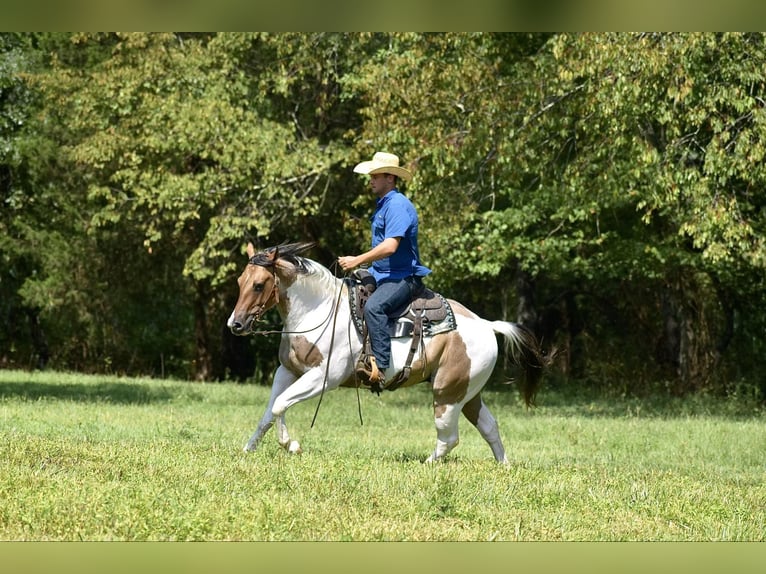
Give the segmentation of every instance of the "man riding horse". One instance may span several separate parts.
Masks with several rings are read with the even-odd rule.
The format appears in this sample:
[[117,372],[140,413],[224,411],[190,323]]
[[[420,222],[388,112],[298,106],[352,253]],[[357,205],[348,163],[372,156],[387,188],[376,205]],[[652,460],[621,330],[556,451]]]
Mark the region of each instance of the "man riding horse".
[[357,367],[357,376],[374,390],[379,391],[386,388],[386,372],[391,362],[391,346],[389,322],[395,312],[405,306],[423,290],[422,278],[432,272],[420,262],[418,243],[418,215],[413,203],[398,190],[399,179],[410,180],[412,175],[407,169],[400,167],[398,155],[378,151],[370,161],[364,161],[355,166],[354,172],[369,175],[370,189],[377,198],[376,209],[371,219],[371,249],[359,255],[339,257],[338,262],[344,271],[368,265],[369,271],[376,281],[377,287],[365,305],[364,312],[371,352],[363,355]]
[[[524,369],[519,382],[525,403],[531,406],[544,368],[551,363],[533,333],[522,325],[505,321],[484,319],[455,300],[445,298],[423,287],[421,278],[431,271],[421,264],[418,251],[418,220],[414,206],[397,189],[398,178],[410,179],[410,172],[399,166],[398,156],[377,152],[371,161],[359,163],[354,171],[370,175],[370,186],[377,198],[377,208],[372,219],[372,249],[360,255],[339,257],[339,262],[344,271],[371,263],[367,277],[357,269],[354,280],[338,277],[322,264],[301,255],[313,245],[309,243],[287,243],[257,252],[252,244],[247,245],[248,263],[238,278],[239,298],[226,324],[235,335],[256,334],[254,327],[272,307],[277,310],[282,320],[278,367],[273,377],[270,397],[260,421],[244,449],[254,451],[270,428],[275,427],[278,442],[288,453],[301,453],[301,444],[290,435],[285,414],[294,405],[340,387],[357,387],[361,375],[373,391],[403,388],[425,382],[431,384],[437,441],[428,462],[442,460],[459,442],[458,420],[462,414],[473,424],[490,447],[497,462],[508,463],[497,422],[480,395],[496,365],[499,352],[497,334],[503,337],[506,355]],[[372,345],[368,354],[359,318],[364,314]],[[378,281],[377,289],[372,290],[371,277]],[[391,340],[389,319],[396,334]]]

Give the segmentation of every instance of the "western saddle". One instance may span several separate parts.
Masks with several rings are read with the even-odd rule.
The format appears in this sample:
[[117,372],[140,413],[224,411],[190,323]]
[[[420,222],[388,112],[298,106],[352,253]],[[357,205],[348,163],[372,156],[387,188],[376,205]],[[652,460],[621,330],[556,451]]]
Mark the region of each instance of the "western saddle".
[[[392,391],[399,387],[409,378],[415,353],[419,347],[423,345],[423,338],[456,329],[456,320],[450,304],[442,295],[425,287],[410,303],[391,316],[389,321],[391,338],[411,338],[410,349],[403,368],[385,388]],[[367,301],[377,287],[374,277],[365,269],[358,269],[350,277],[344,278],[348,288],[351,315],[356,328],[363,338],[364,346],[360,360],[371,355],[370,345],[363,311]]]

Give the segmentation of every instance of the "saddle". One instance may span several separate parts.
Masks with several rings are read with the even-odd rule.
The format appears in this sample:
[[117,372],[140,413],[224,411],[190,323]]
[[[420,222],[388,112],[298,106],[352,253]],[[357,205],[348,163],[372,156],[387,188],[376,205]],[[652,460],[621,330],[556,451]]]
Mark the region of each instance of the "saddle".
[[[409,378],[413,358],[424,337],[429,337],[456,329],[456,322],[454,313],[449,303],[442,295],[425,287],[411,302],[393,315],[389,324],[389,333],[392,338],[412,338],[410,349],[402,371],[385,387],[389,390],[394,390]],[[358,269],[351,276],[345,279],[348,289],[351,315],[356,328],[365,342],[364,354],[370,354],[369,341],[363,311],[367,301],[378,286],[374,278],[367,270]]]

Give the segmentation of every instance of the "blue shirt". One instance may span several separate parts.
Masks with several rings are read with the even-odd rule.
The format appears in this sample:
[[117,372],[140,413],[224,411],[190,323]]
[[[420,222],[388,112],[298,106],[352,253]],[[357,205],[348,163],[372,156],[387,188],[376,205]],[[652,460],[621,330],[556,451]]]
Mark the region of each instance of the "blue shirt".
[[420,263],[418,244],[418,217],[415,208],[408,198],[395,189],[378,199],[376,210],[371,218],[372,242],[372,249],[388,238],[401,237],[396,253],[374,262],[369,270],[378,283],[387,280],[397,280],[412,276],[422,277],[430,274],[431,270]]

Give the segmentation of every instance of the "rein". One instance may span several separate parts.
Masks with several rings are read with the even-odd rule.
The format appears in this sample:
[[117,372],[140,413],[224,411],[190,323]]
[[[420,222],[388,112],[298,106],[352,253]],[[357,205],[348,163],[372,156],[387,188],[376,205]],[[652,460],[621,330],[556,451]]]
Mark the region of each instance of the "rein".
[[[247,334],[254,335],[293,334],[304,334],[316,330],[327,322],[328,322],[333,312],[337,315],[338,309],[330,309],[330,313],[318,324],[315,327],[300,331],[286,331],[282,329],[258,330],[260,331],[250,330]],[[258,322],[262,316],[263,310],[266,304],[276,292],[275,298],[278,304],[279,300],[279,296],[278,292],[279,286],[278,278],[275,272],[275,283],[271,293],[264,303],[260,304],[259,312],[256,316],[255,322]],[[342,283],[339,290],[338,301],[339,303],[342,286]]]
[[[339,282],[338,294],[335,303],[335,311],[333,315],[333,321],[330,344],[330,353],[328,356],[326,363],[325,374],[322,388],[317,405],[310,427],[313,428],[318,415],[319,410],[327,385],[330,363],[334,347],[334,343],[337,321],[338,312],[340,307],[340,303],[342,292],[343,282]],[[357,396],[361,421],[361,406],[359,400],[358,386],[357,389]],[[337,265],[337,260],[334,265]]]

